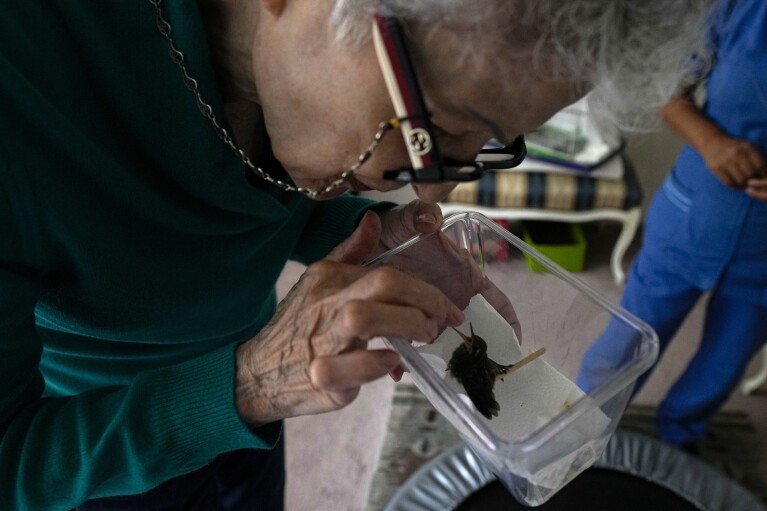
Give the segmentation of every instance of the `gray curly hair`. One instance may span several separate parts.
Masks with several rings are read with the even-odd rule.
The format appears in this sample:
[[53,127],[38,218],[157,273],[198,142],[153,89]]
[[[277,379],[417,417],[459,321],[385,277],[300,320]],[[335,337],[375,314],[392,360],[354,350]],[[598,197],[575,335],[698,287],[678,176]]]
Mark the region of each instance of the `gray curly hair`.
[[611,125],[623,130],[653,129],[659,121],[658,109],[676,93],[698,81],[710,64],[710,52],[706,40],[706,25],[713,0],[385,0],[336,0],[332,18],[340,40],[351,45],[363,44],[370,36],[370,16],[374,10],[396,16],[406,25],[415,25],[435,31],[445,28],[467,31],[467,40],[478,44],[467,44],[461,59],[492,59],[496,66],[501,66],[498,56],[519,53],[519,33],[525,34],[528,41],[534,41],[530,49],[537,72],[560,78],[570,77],[589,84],[593,90],[589,97],[589,103],[599,125]]

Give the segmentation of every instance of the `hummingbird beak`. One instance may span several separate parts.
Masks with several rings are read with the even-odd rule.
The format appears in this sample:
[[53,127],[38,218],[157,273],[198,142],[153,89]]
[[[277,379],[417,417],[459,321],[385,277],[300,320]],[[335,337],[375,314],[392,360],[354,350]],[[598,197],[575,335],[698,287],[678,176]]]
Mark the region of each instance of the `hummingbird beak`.
[[465,343],[470,345],[472,342],[473,338],[472,336],[468,336],[462,333],[456,329],[457,328],[452,327],[455,332],[462,338]]

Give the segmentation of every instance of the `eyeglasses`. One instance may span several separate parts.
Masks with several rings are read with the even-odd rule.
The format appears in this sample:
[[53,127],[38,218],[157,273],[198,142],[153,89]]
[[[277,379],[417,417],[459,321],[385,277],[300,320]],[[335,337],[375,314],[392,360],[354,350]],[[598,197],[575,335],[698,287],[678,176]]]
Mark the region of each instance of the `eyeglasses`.
[[398,121],[410,157],[411,167],[383,172],[384,180],[404,182],[431,183],[447,181],[470,181],[478,179],[489,169],[508,169],[520,165],[527,153],[523,136],[519,136],[510,145],[484,146],[475,161],[466,162],[442,157],[437,142],[427,109],[399,23],[396,18],[374,14],[373,35],[376,53]]

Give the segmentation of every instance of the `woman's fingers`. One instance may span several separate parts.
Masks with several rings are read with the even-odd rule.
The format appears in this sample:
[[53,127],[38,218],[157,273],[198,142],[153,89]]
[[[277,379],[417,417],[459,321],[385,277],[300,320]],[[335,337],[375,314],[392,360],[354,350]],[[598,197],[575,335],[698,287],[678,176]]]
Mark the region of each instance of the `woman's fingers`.
[[464,322],[464,315],[439,288],[392,267],[364,267],[360,265],[379,245],[381,225],[377,215],[370,213],[364,216],[355,232],[333,251],[328,258],[311,265],[280,304],[274,317],[256,338],[239,346],[237,352],[236,400],[238,411],[247,423],[257,425],[292,416],[326,412],[349,404],[356,396],[361,385],[397,370],[400,363],[398,355],[390,350],[368,350],[367,341],[380,336],[397,336],[425,342],[432,341],[445,326],[456,326]]
[[443,217],[440,207],[436,204],[429,203],[418,200],[414,200],[405,205],[401,205],[383,213],[382,224],[381,242],[384,248],[392,248],[401,244],[411,237],[421,233],[429,233],[437,230],[442,225]]
[[731,160],[732,174],[739,187],[744,187],[749,179],[759,175],[764,165],[764,160],[758,148],[749,142],[740,139],[737,143],[737,150]]
[[759,149],[748,141],[729,137],[723,137],[720,142],[711,146],[711,150],[707,153],[706,162],[713,173],[727,186],[735,188],[743,188],[749,178],[759,175],[765,164]]
[[511,326],[515,333],[519,342],[522,343],[522,338],[521,325],[515,310],[509,298],[491,281],[485,276],[482,287],[481,294],[506,321]]
[[422,342],[431,342],[438,336],[441,329],[436,320],[428,317],[420,310],[409,307],[395,305],[354,301],[344,305],[331,323],[325,326],[322,332],[311,341],[315,356],[326,356],[357,349],[365,349],[366,342],[376,337],[395,336]]
[[750,179],[747,183],[746,193],[751,197],[756,200],[767,201],[767,178],[757,178],[753,179]]
[[400,358],[396,352],[390,350],[383,349],[379,350],[357,350],[332,356],[318,357],[311,362],[310,369],[310,376],[312,384],[319,390],[328,391],[336,393],[336,397],[343,401],[347,398],[352,398],[347,401],[334,403],[340,406],[344,406],[353,400],[360,386],[384,376],[399,366]]
[[463,322],[464,316],[461,310],[437,287],[391,266],[381,266],[373,269],[325,261],[321,261],[310,266],[299,281],[301,288],[295,287],[297,294],[310,295],[311,300],[329,299],[339,308],[345,303],[359,300],[408,306],[421,310],[427,316],[443,324],[454,326]]
[[399,270],[389,266],[381,266],[371,271],[357,280],[344,291],[345,299],[350,300],[374,300],[379,302],[403,305],[413,307],[422,311],[429,317],[450,325],[460,324],[464,318],[462,311],[440,290],[435,286],[424,281],[413,277]]
[[752,168],[755,169],[755,175],[762,177],[767,177],[765,174],[765,168],[767,164],[764,157],[761,152],[756,146],[752,146],[752,149],[749,153],[749,157]]

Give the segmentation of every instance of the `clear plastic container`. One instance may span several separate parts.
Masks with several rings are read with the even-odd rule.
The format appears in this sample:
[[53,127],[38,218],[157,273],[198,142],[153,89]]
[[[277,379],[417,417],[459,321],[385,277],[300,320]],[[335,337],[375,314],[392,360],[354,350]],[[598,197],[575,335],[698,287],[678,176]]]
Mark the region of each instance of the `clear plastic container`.
[[[480,213],[459,213],[446,218],[441,232],[417,237],[367,263],[393,265],[412,273],[442,289],[466,313],[466,322],[455,329],[446,329],[432,344],[418,345],[405,339],[389,338],[384,341],[400,354],[410,377],[440,413],[457,429],[463,439],[520,502],[533,506],[542,504],[600,457],[626,407],[637,378],[658,359],[658,338],[650,327],[541,255],[527,244]],[[517,364],[488,387],[475,382],[498,370],[487,358],[501,366]],[[598,344],[610,344],[609,357],[590,355],[586,366],[582,365],[589,348]],[[545,266],[546,272],[530,272],[525,255]],[[486,354],[476,349],[478,336],[488,344]],[[520,324],[513,328],[514,319],[507,302],[511,303]],[[531,353],[532,362],[519,365]]]

